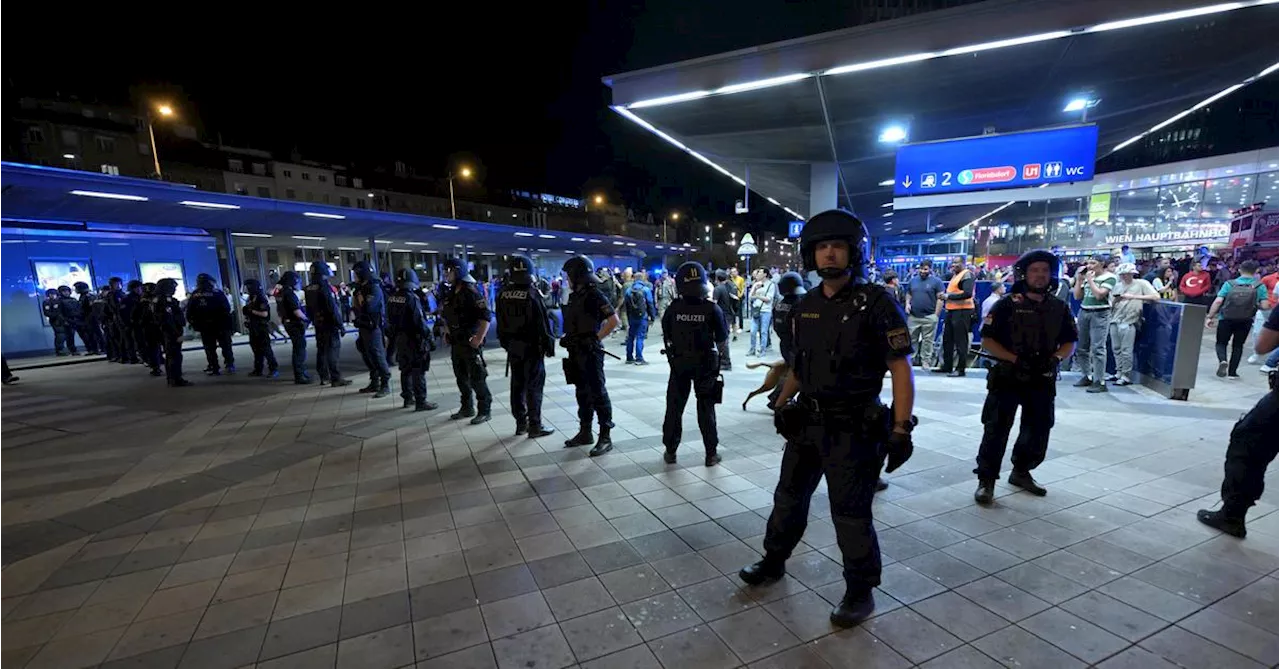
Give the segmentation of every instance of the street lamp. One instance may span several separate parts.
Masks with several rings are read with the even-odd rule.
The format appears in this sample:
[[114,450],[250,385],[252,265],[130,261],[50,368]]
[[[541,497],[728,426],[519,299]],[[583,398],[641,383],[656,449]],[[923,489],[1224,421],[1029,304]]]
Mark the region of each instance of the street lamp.
[[451,170],[448,177],[451,211],[451,219],[456,220],[456,208],[454,196],[454,182],[455,176],[469,179],[472,175],[472,170],[468,167],[463,166],[456,176]]
[[594,202],[596,205],[600,205],[604,203],[604,197],[598,194],[594,196]]
[[[151,150],[153,157],[154,168],[157,179],[163,180],[163,178],[154,134],[153,125],[155,117],[149,110],[147,116],[148,128]],[[162,117],[172,117],[175,113],[172,107],[167,104],[161,104],[156,107],[154,111]]]
[[[667,218],[663,218],[663,231],[662,238],[665,245],[668,242],[667,227]],[[680,217],[679,212],[672,212],[669,217],[671,221],[678,221]]]

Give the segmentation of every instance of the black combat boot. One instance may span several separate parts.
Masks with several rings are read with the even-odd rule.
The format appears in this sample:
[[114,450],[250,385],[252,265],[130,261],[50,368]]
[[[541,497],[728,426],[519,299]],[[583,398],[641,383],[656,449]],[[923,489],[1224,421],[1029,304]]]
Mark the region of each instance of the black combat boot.
[[487,422],[491,419],[491,415],[489,409],[481,409],[478,414],[468,422],[472,425],[478,425]]
[[335,388],[348,386],[354,383],[349,379],[340,378],[331,381],[330,385]]
[[837,606],[833,608],[830,614],[830,622],[834,625],[844,628],[852,627],[866,618],[874,611],[875,605],[872,589],[856,589],[850,588]]
[[715,448],[707,449],[705,456],[705,466],[710,467],[714,466],[721,462],[722,459]]
[[369,384],[358,391],[360,393],[376,393],[380,385],[380,379],[372,374],[370,376]]
[[1038,496],[1046,496],[1047,490],[1035,481],[1030,472],[1013,470],[1008,478],[1008,483],[1012,485],[1023,489],[1033,495]]
[[984,505],[992,504],[994,497],[994,480],[986,479],[987,480],[980,479],[978,486],[974,494],[974,499],[976,503]]
[[738,575],[742,581],[750,585],[759,585],[777,580],[786,574],[784,561],[770,559],[767,556],[761,560],[745,567],[740,570]]
[[390,393],[389,382],[389,378],[382,378],[374,394],[374,398],[376,399],[388,396]]
[[517,420],[515,428],[515,435],[525,435],[528,431],[528,422],[522,418],[521,420]]
[[1244,518],[1227,516],[1224,510],[1211,511],[1207,510],[1198,510],[1197,519],[1202,523],[1237,538],[1246,538],[1247,531]]
[[600,429],[599,436],[594,446],[589,453],[589,457],[596,457],[607,453],[612,450],[613,446],[610,436],[611,425],[603,425]]
[[415,412],[419,412],[438,409],[438,404],[425,400],[415,403],[414,408]]
[[402,406],[404,408],[412,408],[416,405],[412,395],[403,395],[402,398],[403,399]]
[[664,450],[663,459],[666,464],[675,464],[677,460],[677,454],[676,456],[677,447],[671,446],[666,446]]
[[546,426],[539,420],[531,420],[528,432],[528,437],[533,438],[538,438],[548,436],[554,433],[555,430]]
[[464,418],[469,418],[476,415],[474,408],[470,406],[464,405],[457,411],[450,415],[450,420],[458,420]]
[[565,448],[592,445],[595,440],[589,425],[583,424],[580,428],[579,432],[573,437],[565,441]]

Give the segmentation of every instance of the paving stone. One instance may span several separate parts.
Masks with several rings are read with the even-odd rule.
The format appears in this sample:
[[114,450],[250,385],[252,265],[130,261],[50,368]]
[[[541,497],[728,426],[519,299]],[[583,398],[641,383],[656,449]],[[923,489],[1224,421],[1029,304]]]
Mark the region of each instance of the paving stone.
[[492,645],[499,669],[526,669],[530,667],[537,667],[541,669],[555,669],[572,665],[575,661],[574,654],[559,627],[552,625],[495,641]]

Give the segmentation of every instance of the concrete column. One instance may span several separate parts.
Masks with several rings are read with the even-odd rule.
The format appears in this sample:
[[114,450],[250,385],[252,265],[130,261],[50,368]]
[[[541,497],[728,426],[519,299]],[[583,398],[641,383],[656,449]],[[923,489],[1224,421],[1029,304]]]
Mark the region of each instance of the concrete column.
[[236,247],[234,242],[235,238],[231,233],[231,229],[224,229],[223,234],[227,255],[226,266],[228,275],[225,279],[224,289],[227,294],[232,307],[232,318],[233,326],[236,331],[243,331],[243,325],[241,309],[244,305],[240,298],[243,285],[240,273]]
[[374,276],[380,276],[380,268],[378,258],[376,237],[371,236],[369,240],[371,255],[370,265]]
[[838,207],[838,166],[834,163],[811,163],[810,168],[810,191],[809,216]]

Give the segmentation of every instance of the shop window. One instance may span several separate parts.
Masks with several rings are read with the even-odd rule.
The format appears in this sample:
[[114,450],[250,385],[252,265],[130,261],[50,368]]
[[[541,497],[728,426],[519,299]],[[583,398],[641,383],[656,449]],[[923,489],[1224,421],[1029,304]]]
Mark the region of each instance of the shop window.
[[366,209],[366,203],[364,199],[357,199],[356,202],[358,208],[362,209]]
[[363,188],[362,179],[360,178],[353,178],[352,181],[353,187],[358,189]]
[[105,174],[117,176],[120,174],[118,166],[109,164],[102,164],[100,167],[101,172]]
[[347,187],[347,178],[343,175],[335,175],[334,180],[335,178],[335,185],[342,187]]
[[277,264],[280,262],[278,250],[274,249],[268,249],[266,252],[266,259],[267,263],[272,265]]

